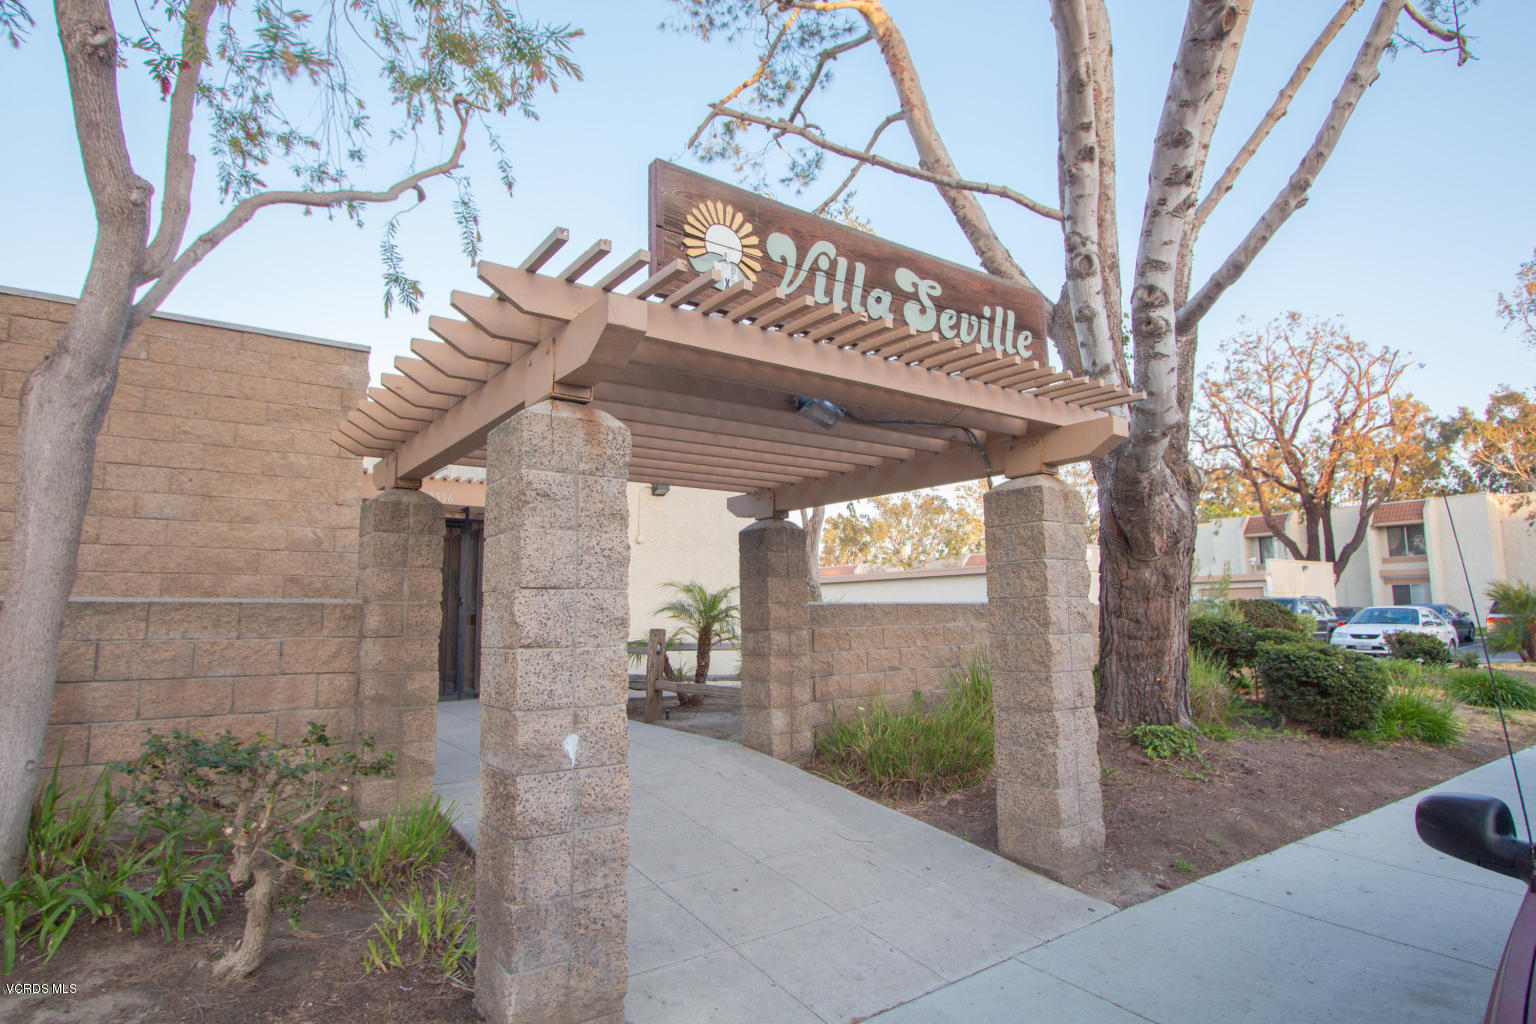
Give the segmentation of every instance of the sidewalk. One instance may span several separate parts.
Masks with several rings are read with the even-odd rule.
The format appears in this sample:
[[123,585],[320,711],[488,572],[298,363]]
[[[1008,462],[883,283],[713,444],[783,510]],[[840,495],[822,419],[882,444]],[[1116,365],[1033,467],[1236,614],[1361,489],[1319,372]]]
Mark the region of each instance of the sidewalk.
[[[1472,1022],[1481,1018],[1505,939],[1524,892],[1521,883],[1434,853],[1416,837],[1412,813],[1421,793],[1108,917],[878,1017],[879,1024],[983,1024],[994,1021],[1157,1022],[1161,1024],[1311,1022]],[[1436,789],[1498,795],[1520,816],[1508,758],[1454,778]],[[1536,747],[1516,755],[1524,780],[1536,784]]]
[[[1412,821],[1417,795],[1122,912],[1062,887],[992,854],[740,745],[632,723],[629,909],[630,988],[625,1010],[632,1024],[707,1022],[754,1024],[843,1024],[866,1016],[885,1024],[982,1024],[1012,1022],[1410,1022],[1477,1021],[1523,889],[1519,883],[1438,855],[1418,841]],[[440,705],[437,791],[461,804],[460,831],[473,838],[478,704]],[[1499,795],[1518,811],[1507,758],[1436,788]],[[1535,747],[1518,755],[1522,770],[1536,787]]]

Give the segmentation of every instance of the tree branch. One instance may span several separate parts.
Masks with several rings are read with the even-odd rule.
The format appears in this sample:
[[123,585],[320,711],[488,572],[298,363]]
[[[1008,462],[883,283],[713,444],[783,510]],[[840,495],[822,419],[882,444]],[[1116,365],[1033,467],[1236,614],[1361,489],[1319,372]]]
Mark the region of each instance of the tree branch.
[[818,61],[800,94],[785,119],[792,122],[800,114],[804,104],[808,99],[823,73],[828,62],[870,41],[873,37],[869,32],[861,36],[822,51],[818,56]]
[[1363,6],[1364,0],[1345,0],[1295,67],[1290,78],[1280,90],[1274,102],[1200,204],[1193,217],[1193,229],[1197,232],[1226,194],[1230,192],[1237,178],[1280,120],[1288,113],[1289,105],[1325,50],[1356,12]]
[[1405,4],[1405,11],[1411,19],[1430,35],[1442,41],[1455,43],[1458,56],[1457,63],[1458,67],[1464,65],[1468,60],[1473,59],[1466,36],[1458,28],[1452,29],[1440,25],[1420,12],[1410,1]]
[[270,191],[250,196],[238,203],[223,220],[202,234],[177,257],[149,290],[134,304],[129,325],[130,333],[152,316],[166,296],[186,274],[222,241],[249,221],[262,208],[277,205],[294,205],[323,208],[354,204],[392,202],[409,190],[414,190],[424,199],[420,182],[456,170],[466,146],[466,137],[470,114],[475,108],[459,97],[453,105],[460,122],[455,142],[449,155],[443,162],[403,178],[382,190],[341,189],[323,192],[289,191]]
[[970,181],[904,164],[876,154],[861,151],[829,140],[813,129],[796,125],[779,119],[758,115],[717,104],[711,104],[717,114],[797,136],[829,152],[937,185],[944,189],[991,195],[1010,200],[1042,216],[1055,220],[1061,220],[1061,212],[1041,204],[1005,186]]
[[1307,201],[1310,188],[1331,154],[1342,132],[1365,90],[1378,76],[1377,66],[1392,36],[1394,24],[1406,0],[1382,0],[1378,13],[1312,145],[1302,158],[1290,179],[1243,240],[1177,314],[1178,322],[1192,328],[1239,277],[1288,218]]
[[[851,184],[855,177],[867,164],[867,160],[860,160],[853,167],[842,182],[813,212],[817,215],[823,215]],[[874,131],[864,150],[866,157],[871,153],[881,134],[892,124],[905,118],[903,112],[899,111],[886,117]]]
[[[759,63],[758,69],[734,89],[723,97],[719,103],[728,103],[742,92],[762,79],[779,47],[800,13],[795,10],[785,21]],[[717,115],[712,112],[698,127],[688,141],[686,148],[692,149],[700,137]]]
[[1083,369],[1091,377],[1102,380],[1115,366],[1111,327],[1119,339],[1119,323],[1110,324],[1099,248],[1101,200],[1093,65],[1089,58],[1090,38],[1085,0],[1055,0],[1050,6],[1058,53],[1058,173],[1066,262],[1066,289],[1070,305],[1072,327]]
[[1137,253],[1131,301],[1135,386],[1148,396],[1131,409],[1131,444],[1136,470],[1146,474],[1160,462],[1174,433],[1184,424],[1179,385],[1179,334],[1188,334],[1195,324],[1182,325],[1175,311],[1179,258],[1184,241],[1186,220],[1196,205],[1202,163],[1200,135],[1207,107],[1217,87],[1217,76],[1231,34],[1242,27],[1243,17],[1237,6],[1217,0],[1189,0],[1187,14],[1157,129]]
[[182,242],[191,211],[191,193],[195,163],[189,147],[190,134],[198,84],[207,56],[207,27],[216,4],[213,0],[192,0],[183,13],[184,24],[180,65],[170,103],[160,220],[155,236],[148,247],[139,283],[151,281],[164,271]]

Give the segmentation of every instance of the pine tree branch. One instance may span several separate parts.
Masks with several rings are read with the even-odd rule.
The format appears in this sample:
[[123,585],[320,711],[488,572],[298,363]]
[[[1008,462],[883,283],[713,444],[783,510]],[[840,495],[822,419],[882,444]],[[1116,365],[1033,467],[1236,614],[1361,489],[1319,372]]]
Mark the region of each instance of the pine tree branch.
[[714,103],[711,107],[720,115],[799,137],[826,151],[949,189],[996,196],[1013,202],[1048,219],[1061,220],[1061,212],[1037,202],[1006,186],[971,181],[929,171],[831,141],[812,128],[799,126],[783,120],[754,114]]
[[424,200],[420,183],[430,178],[445,175],[457,169],[466,146],[466,136],[471,112],[477,109],[459,97],[454,105],[460,124],[451,153],[441,163],[412,174],[381,190],[342,189],[322,192],[294,191],[270,191],[250,196],[238,203],[225,218],[200,236],[177,257],[149,290],[134,304],[129,330],[135,329],[153,315],[165,297],[193,267],[226,238],[247,223],[263,208],[279,205],[294,205],[312,208],[332,208],[348,205],[392,202],[408,191],[414,190]]
[[[860,171],[869,164],[867,159],[860,159],[853,167],[841,183],[813,212],[817,215],[823,215],[851,184]],[[903,112],[899,111],[886,117],[874,131],[863,151],[866,157],[871,153],[879,138],[890,125],[905,118]]]

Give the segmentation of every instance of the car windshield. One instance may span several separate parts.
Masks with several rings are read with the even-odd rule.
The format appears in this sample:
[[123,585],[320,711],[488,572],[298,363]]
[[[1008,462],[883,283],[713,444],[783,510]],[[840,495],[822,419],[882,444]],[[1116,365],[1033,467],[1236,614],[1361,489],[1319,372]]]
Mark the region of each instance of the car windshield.
[[1458,617],[1464,613],[1454,606],[1446,605],[1431,605],[1436,611],[1447,617]]
[[1418,613],[1416,609],[1399,607],[1373,607],[1364,609],[1351,620],[1352,624],[1373,624],[1418,625]]

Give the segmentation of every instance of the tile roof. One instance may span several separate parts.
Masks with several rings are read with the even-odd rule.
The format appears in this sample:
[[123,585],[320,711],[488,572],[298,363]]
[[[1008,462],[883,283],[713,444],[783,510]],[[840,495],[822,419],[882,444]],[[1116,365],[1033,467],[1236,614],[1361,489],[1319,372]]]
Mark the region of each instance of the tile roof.
[[1423,522],[1423,507],[1425,503],[1423,499],[1384,503],[1375,510],[1372,519],[1372,525],[1377,527],[1396,524],[1419,523]]

